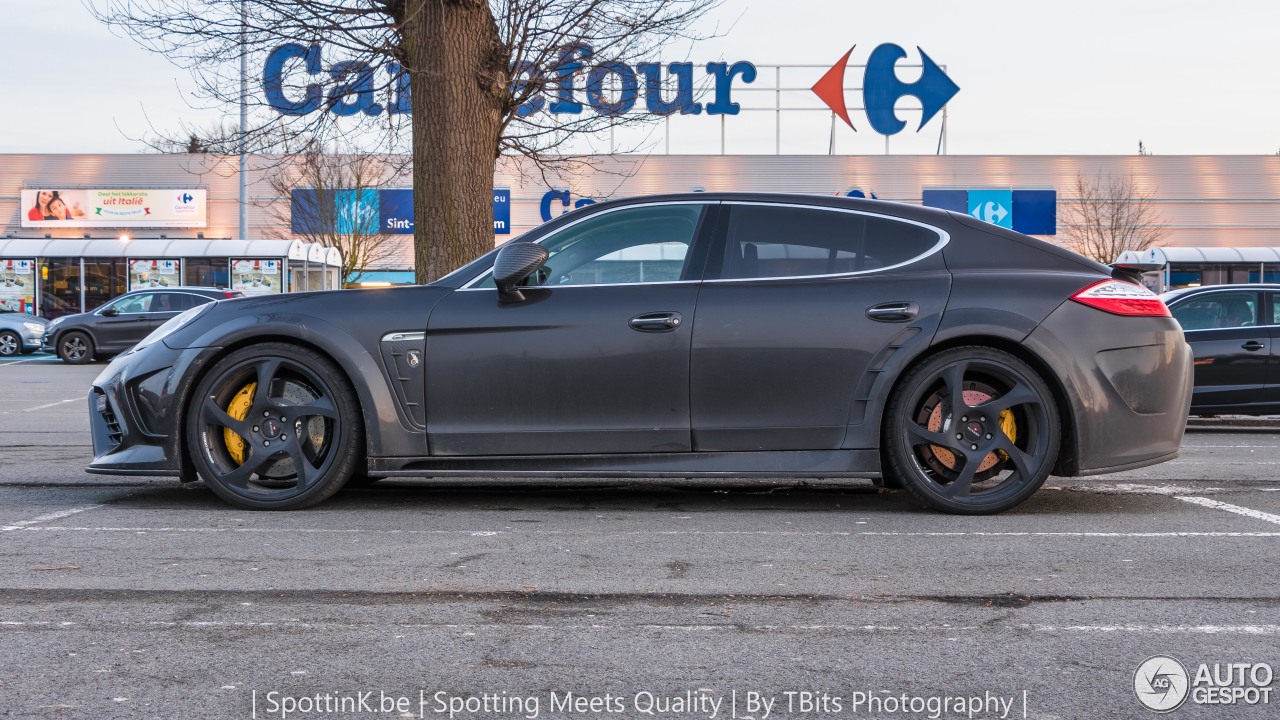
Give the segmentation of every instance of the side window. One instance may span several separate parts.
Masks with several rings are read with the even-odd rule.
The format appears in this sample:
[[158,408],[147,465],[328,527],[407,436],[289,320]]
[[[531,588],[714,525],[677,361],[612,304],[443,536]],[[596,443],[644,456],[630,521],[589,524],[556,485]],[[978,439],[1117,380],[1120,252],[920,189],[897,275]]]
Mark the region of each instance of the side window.
[[[705,205],[698,204],[673,204],[620,209],[587,219],[554,234],[541,242],[550,255],[544,266],[525,282],[529,285],[584,285],[661,282],[681,280]],[[494,287],[492,275],[476,287]]]
[[1270,323],[1273,325],[1280,325],[1280,293],[1269,293],[1271,314],[1270,319]]
[[1185,331],[1225,328],[1250,327],[1258,325],[1257,293],[1245,291],[1213,293],[1186,301],[1175,306],[1170,311]]
[[138,295],[133,296],[116,301],[114,307],[120,314],[143,313],[150,312],[154,294],[152,293],[143,293]]
[[874,270],[900,264],[925,254],[939,242],[939,236],[928,228],[887,218],[833,210],[761,205],[732,205],[722,278],[757,278],[831,275]]
[[208,298],[187,293],[167,293],[168,299],[167,311],[176,312],[181,312],[210,301]]

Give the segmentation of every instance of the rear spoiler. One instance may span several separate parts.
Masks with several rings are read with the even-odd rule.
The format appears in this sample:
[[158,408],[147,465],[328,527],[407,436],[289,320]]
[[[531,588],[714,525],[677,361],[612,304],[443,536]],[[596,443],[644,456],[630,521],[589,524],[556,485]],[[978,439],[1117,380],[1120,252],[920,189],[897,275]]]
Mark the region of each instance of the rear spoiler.
[[1110,265],[1112,277],[1117,280],[1141,284],[1143,274],[1150,272],[1155,272],[1164,268],[1164,263],[1134,263],[1127,262],[1123,263],[1115,263]]

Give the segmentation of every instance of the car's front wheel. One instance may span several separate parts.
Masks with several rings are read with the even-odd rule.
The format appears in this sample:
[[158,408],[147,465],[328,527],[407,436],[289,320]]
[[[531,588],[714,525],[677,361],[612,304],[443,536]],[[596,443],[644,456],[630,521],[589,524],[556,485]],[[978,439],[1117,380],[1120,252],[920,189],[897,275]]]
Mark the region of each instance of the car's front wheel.
[[94,356],[94,345],[92,339],[83,332],[71,331],[63,334],[57,341],[56,348],[58,356],[66,363],[78,365],[90,362]]
[[882,439],[887,471],[909,492],[931,508],[961,514],[985,514],[1001,512],[1021,503],[1041,486],[1054,466],[1062,433],[1056,403],[1046,383],[1030,365],[1010,353],[989,347],[969,346],[947,350],[928,358],[905,374],[890,397]]
[[23,350],[23,343],[22,339],[16,332],[7,331],[0,331],[0,357],[12,357],[20,355]]
[[335,493],[351,477],[362,457],[363,429],[360,407],[344,373],[329,360],[296,345],[269,343],[239,349],[216,363],[198,385],[189,402],[186,417],[186,443],[199,474],[216,494],[234,505],[251,509],[298,509],[321,502]]

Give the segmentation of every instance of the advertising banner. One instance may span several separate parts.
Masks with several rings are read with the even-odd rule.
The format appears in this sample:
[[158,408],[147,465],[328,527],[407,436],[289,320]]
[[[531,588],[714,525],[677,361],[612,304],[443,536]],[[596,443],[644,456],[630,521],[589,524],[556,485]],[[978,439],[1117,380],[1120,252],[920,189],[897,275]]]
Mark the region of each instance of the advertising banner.
[[[291,192],[291,232],[295,234],[312,235],[333,233],[340,234],[355,234],[412,235],[414,231],[413,191],[409,189],[353,190],[333,191],[333,208],[313,189],[296,189]],[[493,192],[494,235],[504,235],[511,233],[511,192],[509,188],[495,188]]]
[[207,191],[200,189],[22,189],[21,194],[22,228],[68,227],[73,228],[203,228],[207,226]]
[[237,259],[231,261],[232,289],[250,295],[274,294],[283,292],[282,262],[278,259]]
[[130,259],[129,264],[129,291],[150,288],[166,288],[180,285],[180,261],[173,259]]
[[30,314],[34,314],[35,262],[29,259],[20,260],[8,259],[0,259],[0,310]]

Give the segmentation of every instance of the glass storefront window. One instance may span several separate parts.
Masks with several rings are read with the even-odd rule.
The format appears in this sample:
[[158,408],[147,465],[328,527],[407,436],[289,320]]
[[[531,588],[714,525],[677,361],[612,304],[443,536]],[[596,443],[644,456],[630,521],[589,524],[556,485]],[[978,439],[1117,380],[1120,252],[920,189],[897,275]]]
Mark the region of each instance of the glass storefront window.
[[183,277],[183,285],[225,288],[231,287],[227,258],[217,257],[219,258],[184,258]]
[[106,258],[86,258],[84,262],[85,278],[85,311],[93,310],[128,290],[126,261],[121,258],[112,259]]

